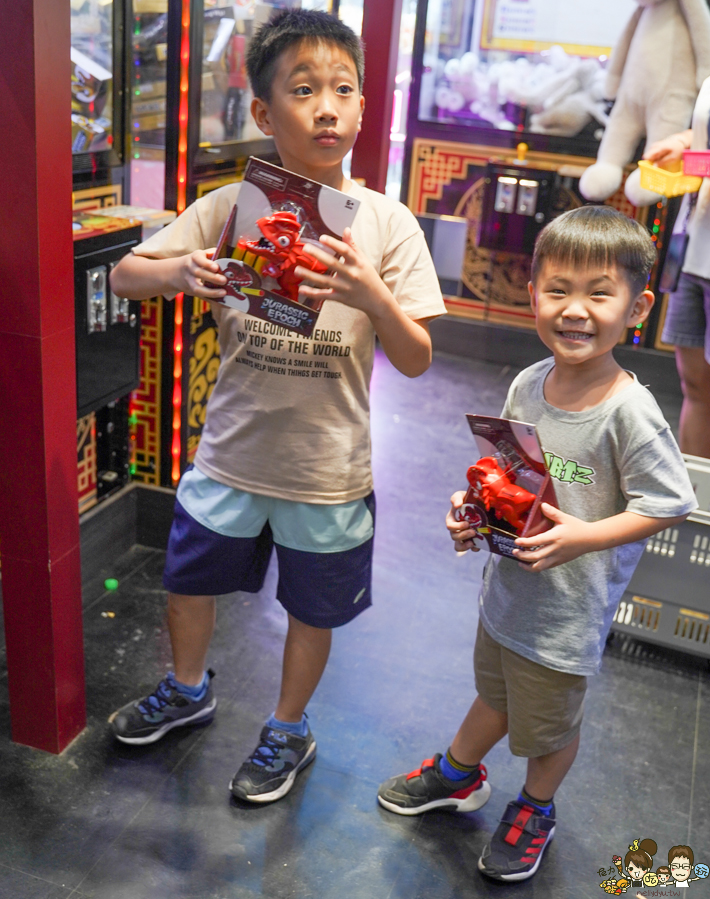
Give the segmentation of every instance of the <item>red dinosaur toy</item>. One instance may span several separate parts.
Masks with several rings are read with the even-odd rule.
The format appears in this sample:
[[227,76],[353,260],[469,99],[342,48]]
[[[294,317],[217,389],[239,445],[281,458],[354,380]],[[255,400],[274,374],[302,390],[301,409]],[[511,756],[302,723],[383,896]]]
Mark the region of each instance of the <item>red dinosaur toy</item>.
[[535,500],[535,495],[514,483],[515,475],[510,471],[503,471],[493,457],[484,457],[467,470],[467,479],[470,485],[464,500],[464,504],[478,500],[483,503],[487,511],[493,511],[517,529],[522,529],[525,524],[525,519]]
[[280,211],[257,220],[256,224],[263,236],[257,240],[239,240],[237,245],[239,249],[253,253],[266,259],[266,263],[260,272],[278,280],[282,293],[293,302],[298,301],[298,286],[302,280],[295,276],[294,269],[299,266],[321,274],[327,272],[328,268],[312,256],[303,252],[304,243],[300,238],[301,227],[295,214],[287,211]]

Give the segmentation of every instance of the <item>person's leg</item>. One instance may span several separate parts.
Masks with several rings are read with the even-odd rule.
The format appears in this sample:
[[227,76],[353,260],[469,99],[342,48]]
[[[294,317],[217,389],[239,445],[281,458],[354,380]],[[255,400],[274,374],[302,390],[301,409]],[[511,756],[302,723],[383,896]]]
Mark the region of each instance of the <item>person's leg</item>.
[[676,365],[681,384],[683,399],[680,417],[679,445],[683,452],[710,458],[710,367],[706,357],[710,357],[710,282],[682,272],[676,290],[669,296],[663,326],[662,341],[675,347]]
[[119,709],[110,719],[115,737],[121,742],[133,745],[143,745],[155,742],[175,727],[205,723],[213,718],[216,702],[212,688],[213,670],[206,671],[206,657],[214,627],[216,602],[214,596],[194,596],[168,593],[168,624],[173,653],[174,671],[167,674],[152,693]]
[[556,815],[554,794],[574,761],[579,743],[579,732],[582,721],[586,680],[584,676],[551,669],[506,648],[500,648],[507,689],[507,704],[510,748],[513,755],[527,759],[527,776],[524,786],[517,798],[508,803],[498,827],[479,858],[478,867],[481,872],[496,880],[517,881],[532,877],[538,869],[545,851],[555,833]]
[[280,696],[275,712],[275,718],[284,722],[294,723],[301,722],[307,705],[320,681],[330,653],[332,634],[332,629],[313,627],[298,620],[288,613],[288,630],[284,649]]
[[406,816],[418,815],[431,810],[447,808],[463,812],[475,811],[483,806],[489,798],[491,789],[487,781],[487,772],[481,762],[487,753],[507,732],[507,715],[495,710],[477,696],[460,727],[447,753],[426,759],[416,771],[396,776],[385,781],[378,790],[378,803],[389,811]]
[[487,754],[508,732],[508,715],[494,709],[477,696],[462,723],[450,747],[451,753],[455,760],[466,766],[473,766],[479,764]]
[[485,847],[478,864],[479,870],[495,879],[507,881],[524,880],[534,875],[540,864],[544,852],[555,832],[555,816],[554,795],[575,760],[579,744],[578,720],[574,710],[577,700],[573,698],[567,717],[575,730],[575,736],[567,745],[546,754],[528,758],[526,783],[517,799],[508,804],[500,823],[490,843]]
[[474,652],[475,681],[478,693],[456,734],[448,751],[425,760],[416,771],[396,776],[385,781],[378,790],[378,803],[388,810],[403,815],[417,815],[433,809],[449,808],[459,811],[474,811],[483,806],[490,796],[491,789],[487,781],[487,772],[481,761],[492,747],[506,734],[508,727],[505,680],[501,666],[500,646],[489,637],[479,621]]
[[330,653],[332,628],[345,625],[371,605],[371,583],[374,522],[374,496],[336,506],[273,500],[269,516],[279,563],[277,597],[288,614],[288,630],[284,649],[280,695],[275,711],[266,721],[256,748],[238,770],[231,782],[232,794],[240,800],[265,803],[279,799],[291,789],[298,773],[315,758],[316,744],[305,716],[305,710],[323,674]]
[[[195,469],[188,469],[181,481],[168,546],[163,583],[168,592],[168,623],[173,652],[174,670],[163,677],[153,692],[122,707],[111,718],[113,734],[122,742],[139,745],[155,742],[175,727],[205,722],[213,716],[216,705],[212,684],[214,672],[206,670],[206,657],[215,624],[215,596],[239,591],[258,592],[263,584],[272,548],[271,536],[262,499],[218,484]],[[201,523],[191,512],[211,521],[211,508],[218,508],[220,525],[231,533],[217,532]]]
[[168,593],[168,624],[173,655],[175,677],[180,683],[190,686],[196,686],[203,681],[206,665],[207,653],[215,625],[216,603],[214,596],[190,596]]
[[556,751],[540,757],[528,759],[527,774],[524,788],[529,797],[536,800],[542,804],[549,804],[575,760],[579,745],[579,733],[575,738],[566,746]]
[[678,347],[676,349],[676,362],[683,394],[683,401],[680,418],[679,444],[682,452],[710,459],[710,366],[705,358],[703,347]]

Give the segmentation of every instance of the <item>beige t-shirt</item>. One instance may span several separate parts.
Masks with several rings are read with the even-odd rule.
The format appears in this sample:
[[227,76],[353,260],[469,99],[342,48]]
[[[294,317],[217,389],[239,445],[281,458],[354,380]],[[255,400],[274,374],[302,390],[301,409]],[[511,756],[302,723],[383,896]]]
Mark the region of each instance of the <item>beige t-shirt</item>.
[[[344,503],[365,496],[372,491],[371,450],[369,423],[369,389],[376,335],[366,314],[333,301],[325,301],[312,338],[305,339],[284,328],[229,308],[213,304],[213,313],[218,323],[221,363],[195,460],[196,468],[215,480],[240,490],[297,501],[326,504]],[[403,204],[352,183],[349,192],[361,202],[352,228],[354,241],[364,252],[408,317],[417,320],[446,313],[437,277],[423,234],[414,216]],[[214,247],[238,194],[238,183],[218,189],[193,203],[176,221],[132,250],[146,257],[166,258]]]

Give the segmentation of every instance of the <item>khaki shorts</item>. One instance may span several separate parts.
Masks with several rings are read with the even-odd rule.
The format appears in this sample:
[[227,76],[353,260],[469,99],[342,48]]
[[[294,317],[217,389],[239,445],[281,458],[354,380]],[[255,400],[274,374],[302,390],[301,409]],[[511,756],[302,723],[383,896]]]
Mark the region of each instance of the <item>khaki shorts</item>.
[[478,630],[474,652],[474,667],[476,688],[482,700],[493,709],[508,716],[508,728],[509,744],[512,754],[527,758],[536,758],[561,749],[574,740],[580,730],[586,686],[586,677],[553,670],[530,660],[502,646],[487,633],[479,621]]

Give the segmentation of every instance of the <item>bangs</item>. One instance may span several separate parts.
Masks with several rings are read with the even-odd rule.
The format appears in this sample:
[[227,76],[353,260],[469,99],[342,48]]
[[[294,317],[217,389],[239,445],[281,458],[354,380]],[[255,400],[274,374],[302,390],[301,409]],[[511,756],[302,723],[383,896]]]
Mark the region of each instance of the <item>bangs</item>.
[[271,86],[279,58],[284,51],[294,44],[305,41],[312,45],[327,44],[338,46],[350,55],[356,69],[360,91],[364,81],[364,51],[359,37],[346,25],[330,14],[320,11],[295,8],[276,11],[269,20],[259,28],[250,43],[246,59],[246,68],[254,96],[271,101]]
[[606,269],[617,268],[621,270],[636,295],[645,289],[656,257],[655,247],[647,230],[637,222],[610,207],[604,206],[586,206],[564,213],[548,224],[541,232],[536,242],[532,264],[532,281],[536,282],[546,262],[577,269],[601,268]]

